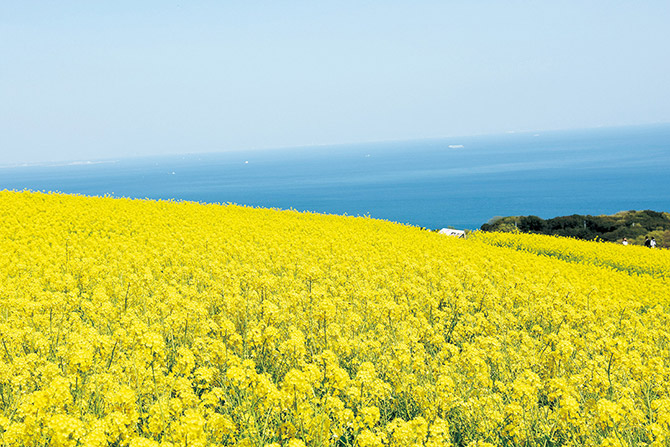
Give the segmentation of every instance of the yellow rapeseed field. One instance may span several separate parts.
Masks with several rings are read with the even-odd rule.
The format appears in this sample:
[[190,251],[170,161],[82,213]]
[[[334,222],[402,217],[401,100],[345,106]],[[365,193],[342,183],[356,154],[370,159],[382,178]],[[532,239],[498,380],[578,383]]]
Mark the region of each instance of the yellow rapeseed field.
[[670,258],[667,251],[539,236],[478,234],[466,241],[379,220],[241,207],[0,191],[0,442],[5,446],[327,446],[659,446],[670,442]]

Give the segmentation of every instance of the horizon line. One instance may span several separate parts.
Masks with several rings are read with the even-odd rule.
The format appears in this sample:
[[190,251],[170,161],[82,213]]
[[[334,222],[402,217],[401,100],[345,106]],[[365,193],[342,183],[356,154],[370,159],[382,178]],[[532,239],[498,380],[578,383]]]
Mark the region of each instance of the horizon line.
[[144,158],[207,155],[222,153],[239,153],[263,151],[273,151],[347,146],[354,145],[368,145],[384,143],[397,143],[419,141],[434,141],[458,138],[487,137],[502,137],[511,135],[532,134],[542,135],[542,133],[616,129],[623,128],[637,128],[655,126],[670,126],[670,121],[659,121],[650,123],[614,125],[602,125],[568,128],[556,128],[529,130],[509,130],[501,132],[488,132],[427,137],[378,139],[327,143],[316,143],[282,146],[261,146],[244,149],[221,149],[213,150],[159,153],[140,155],[134,155],[110,158],[87,158],[61,159],[49,161],[19,162],[4,164],[0,164],[0,169],[19,168],[88,165],[110,163],[115,163],[121,160],[139,159]]

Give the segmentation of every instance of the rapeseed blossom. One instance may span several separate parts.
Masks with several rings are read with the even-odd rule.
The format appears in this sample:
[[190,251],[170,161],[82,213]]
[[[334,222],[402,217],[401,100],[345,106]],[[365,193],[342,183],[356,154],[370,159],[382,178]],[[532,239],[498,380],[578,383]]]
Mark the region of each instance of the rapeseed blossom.
[[0,199],[0,444],[8,446],[126,446],[133,447],[220,446],[329,446],[666,445],[670,440],[670,258],[667,251],[533,235],[485,233],[464,241],[380,220],[223,205],[2,191]]

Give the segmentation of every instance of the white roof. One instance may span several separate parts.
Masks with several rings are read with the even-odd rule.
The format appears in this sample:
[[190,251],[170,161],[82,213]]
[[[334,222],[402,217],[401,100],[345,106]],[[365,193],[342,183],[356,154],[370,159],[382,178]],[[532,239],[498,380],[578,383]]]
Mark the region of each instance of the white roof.
[[465,237],[465,231],[446,228],[443,228],[437,232],[440,234],[447,235],[449,236],[464,237]]

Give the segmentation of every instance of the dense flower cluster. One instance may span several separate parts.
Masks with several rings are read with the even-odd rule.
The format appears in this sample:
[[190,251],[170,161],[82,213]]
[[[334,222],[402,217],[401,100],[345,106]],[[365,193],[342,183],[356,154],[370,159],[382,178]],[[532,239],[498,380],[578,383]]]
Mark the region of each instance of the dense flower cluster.
[[317,446],[666,445],[670,437],[670,332],[668,256],[663,250],[631,251],[630,247],[519,235],[490,235],[460,240],[406,226],[370,219],[240,207],[0,191],[0,442],[6,446],[124,446],[135,447],[224,445],[288,447]]
[[571,239],[567,243],[565,238],[534,234],[524,234],[517,232],[496,233],[478,232],[474,234],[476,239],[488,244],[520,250],[540,255],[552,257],[569,262],[589,264],[621,270],[634,274],[648,274],[656,277],[670,278],[670,251],[663,250],[650,254],[650,248],[642,246],[628,246],[623,248],[615,244],[600,241],[596,243],[575,239]]

